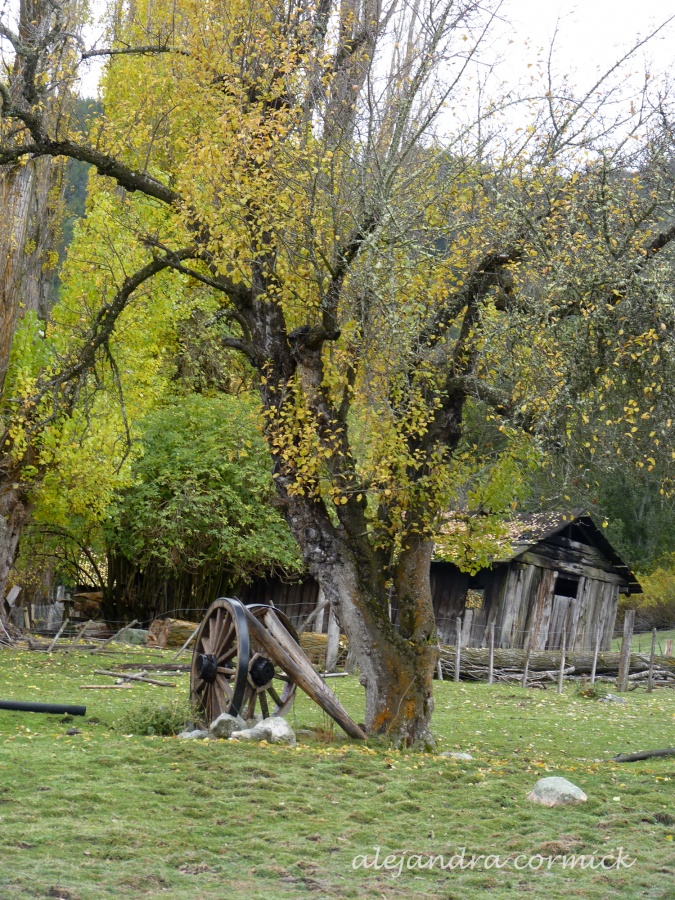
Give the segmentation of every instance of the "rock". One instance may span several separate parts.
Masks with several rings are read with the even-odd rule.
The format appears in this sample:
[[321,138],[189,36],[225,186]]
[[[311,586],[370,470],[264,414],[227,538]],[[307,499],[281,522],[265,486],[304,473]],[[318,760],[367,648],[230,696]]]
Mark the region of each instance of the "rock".
[[263,716],[259,713],[255,713],[252,717],[246,720],[246,724],[249,729],[254,727],[263,721]]
[[149,631],[145,629],[129,628],[125,628],[117,634],[115,641],[121,643],[133,645],[144,645],[146,642]]
[[440,754],[441,757],[452,758],[452,759],[470,761],[474,759],[468,752],[463,752],[445,751]]
[[624,704],[626,701],[626,699],[615,695],[610,693],[609,693],[602,697],[598,698],[598,702],[610,703],[611,702]]
[[247,725],[246,721],[241,716],[233,716],[227,713],[223,713],[215,720],[211,724],[209,730],[213,737],[226,739],[230,738],[233,732],[246,729]]
[[281,744],[296,745],[296,735],[283,717],[271,717],[264,719],[254,727],[239,731],[235,731],[231,734],[232,739],[252,741],[260,741],[265,740],[270,743]]
[[177,735],[178,738],[183,740],[190,739],[205,739],[210,736],[209,731],[200,729],[189,731],[185,731]]
[[564,778],[555,776],[540,779],[535,785],[528,797],[531,801],[550,807],[574,804],[586,802],[588,798],[580,788]]

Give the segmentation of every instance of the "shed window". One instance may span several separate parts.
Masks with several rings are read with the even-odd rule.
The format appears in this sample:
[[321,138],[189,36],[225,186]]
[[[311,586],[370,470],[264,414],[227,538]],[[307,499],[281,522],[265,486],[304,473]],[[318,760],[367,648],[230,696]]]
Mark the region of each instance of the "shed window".
[[576,598],[579,584],[579,578],[566,573],[562,573],[557,576],[554,593],[558,596],[562,596]]

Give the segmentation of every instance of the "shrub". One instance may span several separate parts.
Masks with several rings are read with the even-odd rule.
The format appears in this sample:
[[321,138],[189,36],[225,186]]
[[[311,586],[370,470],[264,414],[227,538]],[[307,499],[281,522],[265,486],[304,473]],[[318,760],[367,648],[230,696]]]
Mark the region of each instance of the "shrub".
[[592,684],[590,683],[582,682],[577,689],[577,695],[585,699],[592,699],[596,700],[601,697],[606,695],[607,691],[607,685],[597,682]]
[[169,736],[177,734],[185,729],[192,721],[193,715],[187,700],[182,699],[162,704],[148,702],[133,707],[126,711],[119,724],[119,729],[124,733],[145,736],[157,735],[162,736]]

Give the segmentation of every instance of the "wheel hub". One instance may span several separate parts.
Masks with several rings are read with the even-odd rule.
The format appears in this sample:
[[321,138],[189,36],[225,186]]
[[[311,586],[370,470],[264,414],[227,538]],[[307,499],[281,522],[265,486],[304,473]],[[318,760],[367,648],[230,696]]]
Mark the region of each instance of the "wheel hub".
[[275,667],[271,660],[258,654],[256,654],[251,661],[249,668],[249,674],[250,680],[256,688],[264,688],[271,684],[275,671]]
[[217,675],[217,660],[215,655],[211,654],[200,654],[197,658],[197,673],[200,678],[208,683],[212,683],[215,682]]

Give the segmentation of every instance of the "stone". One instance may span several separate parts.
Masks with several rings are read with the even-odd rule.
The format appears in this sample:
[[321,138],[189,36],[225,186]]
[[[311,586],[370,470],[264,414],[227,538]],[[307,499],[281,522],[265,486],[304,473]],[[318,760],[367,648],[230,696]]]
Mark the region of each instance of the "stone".
[[200,739],[202,740],[207,738],[210,736],[209,731],[200,729],[194,729],[196,730],[186,731],[182,732],[177,735],[178,738],[183,740],[190,739]]
[[211,723],[209,730],[213,737],[226,739],[230,738],[233,732],[246,729],[247,725],[246,721],[240,716],[233,716],[227,713],[222,713],[218,718]]
[[450,758],[458,760],[470,761],[474,759],[469,753],[463,752],[445,751],[440,754],[441,758],[442,757]]
[[233,732],[231,738],[236,740],[257,741],[265,740],[270,743],[281,744],[287,744],[292,746],[296,746],[296,735],[283,717],[272,717],[264,719],[254,727]]
[[248,728],[252,728],[259,724],[259,723],[263,721],[263,717],[260,713],[256,713],[250,718],[246,719],[246,724]]
[[611,693],[609,693],[602,697],[598,698],[598,702],[608,703],[613,702],[622,704],[626,702],[626,698],[619,697]]
[[125,628],[117,634],[115,641],[121,643],[133,645],[145,645],[149,631],[145,629],[129,628]]
[[587,801],[587,795],[578,787],[563,777],[555,776],[540,779],[528,795],[528,799],[539,804],[550,807],[582,803]]

